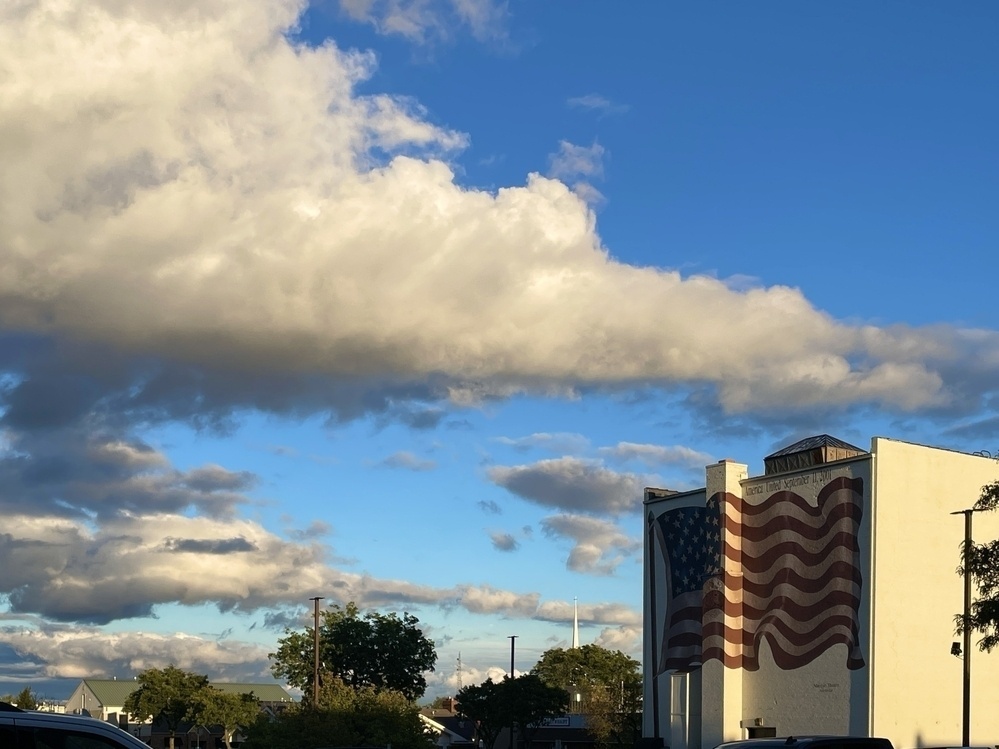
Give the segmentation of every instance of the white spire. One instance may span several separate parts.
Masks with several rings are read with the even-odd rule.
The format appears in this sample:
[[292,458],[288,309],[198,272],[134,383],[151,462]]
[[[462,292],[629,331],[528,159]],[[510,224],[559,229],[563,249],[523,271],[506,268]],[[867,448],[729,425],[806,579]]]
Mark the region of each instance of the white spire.
[[575,649],[579,647],[579,638],[578,615],[577,600],[574,596],[574,615],[572,637],[572,643],[571,648]]

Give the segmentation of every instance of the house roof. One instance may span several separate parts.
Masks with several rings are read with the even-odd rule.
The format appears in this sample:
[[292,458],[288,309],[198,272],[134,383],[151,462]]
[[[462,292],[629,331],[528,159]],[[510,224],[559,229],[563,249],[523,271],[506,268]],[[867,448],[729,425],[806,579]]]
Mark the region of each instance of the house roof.
[[84,679],[83,682],[103,706],[122,706],[128,697],[137,687],[137,682],[130,680],[90,679]]
[[293,702],[294,698],[283,688],[279,684],[218,682],[212,681],[210,685],[226,693],[245,694],[252,692],[257,699],[264,702]]
[[775,452],[765,458],[767,459],[789,455],[821,447],[833,447],[857,452],[859,455],[867,451],[831,436],[827,434],[823,434],[806,438],[794,443]]
[[[138,682],[131,680],[85,679],[83,682],[103,706],[122,706],[129,695],[138,688]],[[264,702],[293,702],[294,698],[283,688],[279,684],[219,682],[211,681],[210,685],[226,693],[244,694],[252,692],[257,699]]]

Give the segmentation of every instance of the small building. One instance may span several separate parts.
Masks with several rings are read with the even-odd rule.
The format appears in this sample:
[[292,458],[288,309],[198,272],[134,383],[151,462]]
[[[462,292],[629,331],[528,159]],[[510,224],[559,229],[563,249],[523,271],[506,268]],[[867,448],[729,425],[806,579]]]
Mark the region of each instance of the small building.
[[[124,711],[123,706],[129,695],[139,687],[135,680],[100,679],[83,679],[67,701],[65,712],[76,714],[84,714],[116,724],[154,747],[167,746],[168,734],[156,724],[132,722]],[[235,694],[252,694],[259,700],[262,711],[276,714],[296,701],[281,685],[273,683],[240,683],[211,681],[210,685],[224,692]],[[178,731],[175,741],[175,748],[199,747],[203,749],[213,749],[224,746],[220,732],[212,727],[185,725]]]
[[455,698],[448,698],[447,706],[435,707],[425,707],[420,710],[420,718],[424,725],[425,731],[434,737],[435,743],[440,749],[471,749],[477,746],[475,739],[476,728],[475,722],[457,713],[455,709]]
[[[755,737],[812,734],[844,734],[889,737],[896,747],[960,746],[962,734],[963,663],[954,653],[955,618],[963,612],[963,582],[958,573],[966,525],[960,511],[973,507],[984,485],[999,479],[999,464],[994,458],[875,437],[868,451],[823,434],[791,445],[764,458],[764,475],[750,476],[747,465],[727,460],[706,467],[705,488],[682,492],[651,488],[645,491],[644,640],[644,743],[680,749],[708,749],[724,741]],[[973,650],[972,689],[970,740],[973,745],[999,745],[999,655]],[[999,538],[999,513],[974,513],[974,538],[983,541]]]

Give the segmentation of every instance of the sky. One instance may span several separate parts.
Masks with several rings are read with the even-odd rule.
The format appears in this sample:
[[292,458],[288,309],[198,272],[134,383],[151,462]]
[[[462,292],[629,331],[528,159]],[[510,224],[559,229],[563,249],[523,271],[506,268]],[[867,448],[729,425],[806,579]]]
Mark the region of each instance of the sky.
[[571,3],[564,0],[91,0],[11,0],[0,7],[0,694],[30,686],[42,697],[65,698],[81,677],[123,678],[170,663],[224,681],[267,681],[278,637],[311,621],[311,599],[417,616],[439,653],[428,699],[509,671],[526,672],[548,648],[569,646],[576,602],[581,640],[641,657],[643,487],[699,488],[707,464],[730,457],[760,475],[764,456],[805,436],[827,433],[866,449],[876,435],[971,452],[999,450],[999,317],[992,290],[999,272],[998,5],[988,2]]

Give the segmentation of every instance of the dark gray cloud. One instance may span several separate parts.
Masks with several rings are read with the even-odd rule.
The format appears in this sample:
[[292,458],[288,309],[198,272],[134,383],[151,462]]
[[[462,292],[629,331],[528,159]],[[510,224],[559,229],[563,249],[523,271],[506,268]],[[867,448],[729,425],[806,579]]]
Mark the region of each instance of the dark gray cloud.
[[183,480],[184,485],[194,490],[205,493],[209,493],[222,490],[233,491],[246,491],[252,489],[257,483],[257,477],[249,471],[231,472],[217,465],[210,465],[194,469],[185,474]]
[[640,511],[644,486],[656,483],[651,477],[613,471],[597,461],[568,458],[540,461],[529,465],[492,467],[487,472],[490,479],[496,484],[531,502],[544,506],[579,512],[613,515]]
[[496,515],[502,514],[502,508],[495,501],[489,500],[479,500],[476,504],[484,513]]
[[182,472],[169,466],[164,456],[141,440],[117,432],[87,431],[83,426],[43,431],[7,431],[7,449],[0,453],[0,510],[42,515],[49,514],[112,516],[124,511],[139,512],[175,512],[193,508],[210,516],[229,515],[248,498],[241,491],[256,484],[256,477],[246,472],[233,473],[217,466],[205,466]]
[[287,535],[291,538],[298,541],[305,541],[319,539],[327,536],[332,533],[333,529],[329,523],[321,520],[313,520],[306,529],[295,529],[288,531]]
[[389,468],[402,469],[421,472],[434,470],[438,466],[434,461],[420,458],[411,452],[405,451],[399,451],[383,459],[378,465]]
[[257,551],[257,546],[242,537],[224,539],[166,539],[164,545],[166,549],[173,552],[222,555],[236,553]]
[[503,552],[511,552],[519,549],[519,543],[515,537],[510,533],[498,531],[491,531],[489,534],[492,545],[495,550]]

